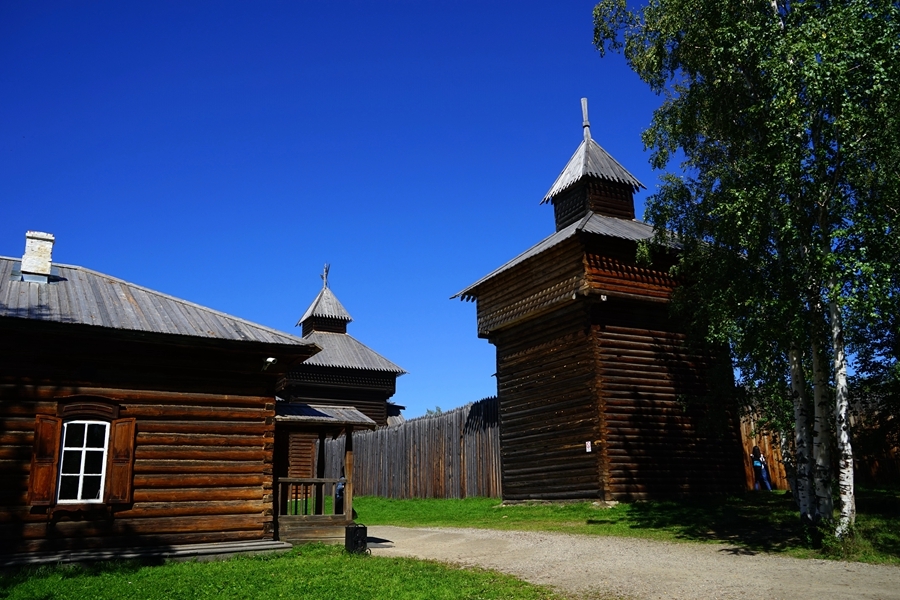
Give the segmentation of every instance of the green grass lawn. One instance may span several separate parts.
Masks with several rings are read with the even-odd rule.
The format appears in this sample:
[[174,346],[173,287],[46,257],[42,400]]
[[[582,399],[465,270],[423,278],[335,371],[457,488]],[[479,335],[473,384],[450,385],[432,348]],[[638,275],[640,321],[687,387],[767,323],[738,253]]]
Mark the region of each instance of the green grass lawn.
[[234,558],[215,562],[173,562],[157,565],[128,562],[105,563],[84,567],[75,566],[28,568],[0,575],[0,598],[21,600],[150,599],[180,600],[209,599],[221,600],[240,599],[265,600],[282,598],[296,600],[429,600],[436,599],[559,600],[563,598],[543,588],[525,583],[509,576],[483,570],[451,568],[434,562],[347,554],[338,546],[317,545],[304,546],[282,555]]
[[[347,555],[340,546],[308,545],[282,555],[236,558],[218,562],[186,562],[151,565],[137,562],[115,562],[82,567],[74,566],[27,568],[0,573],[0,599],[45,600],[84,599],[272,599],[450,599],[561,600],[561,596],[502,574],[476,569],[457,569],[436,563],[409,559]],[[809,539],[799,520],[792,500],[784,493],[754,493],[718,500],[637,502],[603,509],[590,503],[501,505],[497,499],[474,498],[463,500],[392,500],[362,496],[354,499],[360,522],[370,525],[473,527],[638,537],[673,541],[724,542],[753,551],[766,551],[798,557],[839,558],[876,563],[900,564],[900,490],[860,490],[857,495],[858,520],[853,539],[841,545],[827,540],[819,545]]]
[[394,500],[372,497],[356,497],[353,505],[359,514],[358,521],[370,525],[384,525],[488,528],[514,530],[552,531],[581,534],[636,537],[675,541],[726,542],[753,551],[775,552],[801,558],[835,558],[865,562],[900,564],[900,490],[862,490],[857,491],[858,518],[854,538],[841,544],[826,538],[821,544],[812,539],[800,522],[794,502],[784,492],[750,493],[740,496],[704,501],[652,501],[620,504],[611,508],[601,508],[590,503],[550,504],[535,503],[503,506],[498,499],[476,498],[461,500]]

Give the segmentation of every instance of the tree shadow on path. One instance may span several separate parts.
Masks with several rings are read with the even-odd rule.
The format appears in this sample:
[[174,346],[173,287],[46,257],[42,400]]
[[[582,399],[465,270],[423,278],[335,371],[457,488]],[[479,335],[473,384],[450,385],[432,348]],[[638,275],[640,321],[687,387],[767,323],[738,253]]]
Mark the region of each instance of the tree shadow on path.
[[756,492],[740,496],[714,500],[666,501],[638,502],[629,506],[628,515],[635,529],[662,529],[670,531],[679,539],[695,541],[714,541],[736,544],[735,553],[752,554],[759,552],[777,552],[803,545],[806,533],[799,520],[794,502],[789,495],[778,493]]

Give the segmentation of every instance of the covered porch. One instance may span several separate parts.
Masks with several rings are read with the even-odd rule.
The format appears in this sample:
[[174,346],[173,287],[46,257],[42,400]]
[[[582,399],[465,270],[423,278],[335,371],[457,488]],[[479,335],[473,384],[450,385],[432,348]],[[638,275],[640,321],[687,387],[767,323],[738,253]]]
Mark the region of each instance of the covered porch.
[[[280,401],[276,405],[275,425],[274,512],[276,539],[294,544],[311,542],[344,543],[345,528],[353,522],[353,430],[358,429],[376,429],[376,423],[355,408]],[[325,440],[329,437],[333,439],[343,435],[345,440],[342,477],[325,478],[326,452]],[[317,443],[299,451],[307,453],[315,452],[315,456],[297,456],[297,451],[292,452],[289,441],[291,434],[310,434],[317,438]],[[308,461],[314,471],[311,478],[290,476],[291,461]]]

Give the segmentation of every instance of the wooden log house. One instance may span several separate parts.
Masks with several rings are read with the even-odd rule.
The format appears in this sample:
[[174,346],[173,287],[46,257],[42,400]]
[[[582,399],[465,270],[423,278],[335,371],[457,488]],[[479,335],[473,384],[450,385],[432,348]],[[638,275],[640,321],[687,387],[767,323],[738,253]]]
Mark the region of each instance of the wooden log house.
[[[10,562],[2,556],[65,556],[102,549],[144,549],[167,556],[180,547],[219,553],[277,547],[278,510],[273,471],[277,420],[287,420],[295,427],[346,431],[366,418],[359,414],[332,415],[329,423],[321,424],[321,415],[276,414],[276,396],[289,369],[321,350],[315,343],[86,269],[50,262],[53,236],[29,231],[24,259],[0,257],[0,481],[0,562]],[[350,522],[349,514],[331,521]]]
[[[390,415],[397,415],[399,407],[388,402],[396,391],[396,378],[405,373],[403,369],[366,346],[347,333],[347,328],[352,318],[331,289],[328,282],[329,265],[322,274],[323,286],[296,325],[302,328],[303,339],[320,346],[323,350],[303,363],[296,365],[287,373],[284,386],[280,396],[290,403],[302,403],[357,409],[374,427],[386,427]],[[279,437],[277,469],[280,476],[289,476],[293,478],[324,477],[325,461],[317,459],[317,448],[324,448],[325,432],[304,431],[295,425],[283,424],[286,435]]]
[[556,232],[454,296],[477,302],[478,335],[496,346],[503,496],[506,500],[595,498],[613,500],[742,490],[744,471],[736,412],[722,431],[712,433],[698,425],[704,417],[702,409],[686,408],[685,397],[705,395],[708,371],[717,361],[689,352],[682,332],[669,316],[667,304],[676,282],[667,274],[674,258],[661,255],[650,267],[636,263],[637,244],[652,237],[652,227],[635,219],[633,193],[644,186],[591,138],[586,103],[583,99],[584,139],[541,202],[553,204]]

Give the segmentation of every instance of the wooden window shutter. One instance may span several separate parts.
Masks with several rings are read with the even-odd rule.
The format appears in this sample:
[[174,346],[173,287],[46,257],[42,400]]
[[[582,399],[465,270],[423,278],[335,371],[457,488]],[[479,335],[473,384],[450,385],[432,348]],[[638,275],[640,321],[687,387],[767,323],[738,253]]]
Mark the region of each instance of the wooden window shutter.
[[106,484],[106,502],[112,504],[127,504],[132,502],[134,449],[135,441],[135,418],[124,418],[112,421],[110,431],[108,469]]
[[59,455],[59,448],[62,420],[54,416],[39,414],[36,417],[34,443],[29,482],[29,501],[31,505],[42,506],[47,506],[55,503]]

